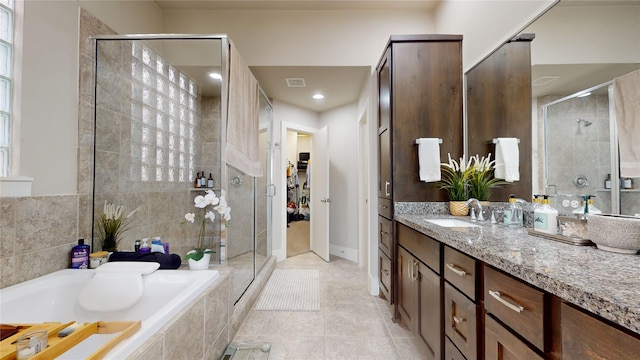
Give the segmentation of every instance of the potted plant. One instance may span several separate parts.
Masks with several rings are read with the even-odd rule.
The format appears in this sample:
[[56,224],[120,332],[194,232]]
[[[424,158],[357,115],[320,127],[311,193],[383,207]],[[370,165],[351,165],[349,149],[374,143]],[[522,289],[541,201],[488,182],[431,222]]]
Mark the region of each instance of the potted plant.
[[126,216],[124,214],[124,209],[122,205],[116,207],[114,204],[105,202],[103,210],[98,220],[98,236],[102,245],[102,250],[111,252],[117,250],[122,234],[130,228],[132,216],[139,208],[139,207],[132,211]]
[[474,198],[480,201],[488,201],[491,193],[492,189],[508,183],[505,181],[494,177],[495,160],[491,160],[491,153],[485,159],[484,155],[481,159],[478,154],[473,157],[471,157],[469,163],[472,163],[472,172],[469,178],[469,198]]
[[473,171],[472,160],[466,161],[463,155],[458,162],[452,159],[450,154],[448,154],[449,163],[441,163],[441,180],[435,183],[436,186],[446,191],[450,202],[450,211],[452,215],[464,216],[469,211],[465,201],[469,198],[470,188],[470,181]]
[[230,213],[231,209],[227,204],[223,189],[219,198],[213,190],[206,190],[204,195],[199,195],[194,198],[194,206],[202,211],[200,216],[193,213],[185,213],[185,220],[180,224],[184,224],[187,221],[193,223],[198,219],[200,226],[196,248],[188,252],[185,258],[188,261],[190,269],[207,269],[209,265],[211,255],[214,251],[205,247],[204,241],[206,230],[206,220],[215,221],[215,211],[222,216],[222,220],[228,224],[231,218]]

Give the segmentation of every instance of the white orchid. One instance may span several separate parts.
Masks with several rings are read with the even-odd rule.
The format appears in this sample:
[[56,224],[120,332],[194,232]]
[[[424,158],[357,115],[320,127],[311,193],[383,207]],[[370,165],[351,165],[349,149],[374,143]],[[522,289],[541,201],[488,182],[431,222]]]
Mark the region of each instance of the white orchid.
[[[205,225],[207,219],[214,223],[216,219],[216,212],[221,215],[221,218],[228,223],[231,218],[230,212],[231,210],[226,201],[224,190],[221,190],[219,198],[213,190],[206,190],[204,195],[197,195],[194,199],[194,206],[199,209],[202,209],[202,215],[199,216],[194,213],[185,213],[185,221],[194,223],[197,217],[200,221],[200,232],[198,238],[198,244],[194,253],[188,254],[185,260],[190,259],[199,260],[206,252],[203,245],[203,240],[205,232]],[[211,210],[207,210],[210,205],[212,207]]]

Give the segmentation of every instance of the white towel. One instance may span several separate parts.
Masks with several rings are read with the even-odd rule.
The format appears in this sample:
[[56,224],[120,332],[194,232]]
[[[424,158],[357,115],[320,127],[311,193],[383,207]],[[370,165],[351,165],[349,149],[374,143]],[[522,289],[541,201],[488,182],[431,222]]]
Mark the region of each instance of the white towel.
[[441,174],[440,167],[441,163],[440,158],[440,152],[439,139],[435,138],[420,138],[417,140],[418,144],[418,149],[419,171],[420,180],[426,182],[433,182],[441,180]]
[[231,43],[229,54],[229,75],[228,110],[226,156],[226,163],[253,177],[263,177],[262,163],[260,158],[259,137],[259,86],[257,81],[235,47]]
[[620,164],[620,175],[623,177],[640,177],[640,141],[637,140],[640,138],[640,69],[630,73],[614,79],[614,100],[616,116],[616,121],[619,144]]
[[518,138],[497,138],[496,151],[495,170],[494,175],[496,178],[503,179],[508,182],[519,181],[520,177],[519,172],[519,157]]

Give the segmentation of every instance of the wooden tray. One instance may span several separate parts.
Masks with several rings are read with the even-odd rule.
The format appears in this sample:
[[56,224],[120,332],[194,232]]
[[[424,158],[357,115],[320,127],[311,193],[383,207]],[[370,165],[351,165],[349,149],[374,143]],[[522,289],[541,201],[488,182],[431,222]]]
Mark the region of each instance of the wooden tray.
[[101,359],[114,347],[123,340],[129,337],[140,329],[141,325],[141,321],[124,321],[106,322],[100,321],[93,323],[86,323],[80,326],[73,332],[65,337],[57,337],[58,332],[75,323],[75,322],[64,323],[52,322],[37,324],[10,324],[17,326],[22,326],[22,329],[17,333],[5,339],[0,342],[0,360],[16,360],[16,347],[15,343],[19,338],[28,333],[40,330],[48,330],[48,346],[42,351],[30,358],[30,360],[35,360],[54,359],[75,346],[90,336],[96,334],[112,334],[120,332],[120,334],[110,340],[90,355],[87,359]]
[[572,238],[560,235],[553,235],[533,230],[535,229],[528,228],[528,234],[530,235],[542,237],[553,240],[569,244],[581,246],[586,246],[595,245],[594,243],[587,239]]

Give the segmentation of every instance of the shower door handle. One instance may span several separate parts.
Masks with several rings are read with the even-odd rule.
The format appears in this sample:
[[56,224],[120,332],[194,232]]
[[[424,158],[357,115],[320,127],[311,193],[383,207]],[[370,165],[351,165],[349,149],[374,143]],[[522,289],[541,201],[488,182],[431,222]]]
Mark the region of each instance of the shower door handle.
[[265,186],[265,196],[268,197],[274,197],[276,194],[276,188],[274,184],[270,184]]
[[331,199],[329,198],[322,198],[320,201],[324,203],[330,203],[331,201]]

